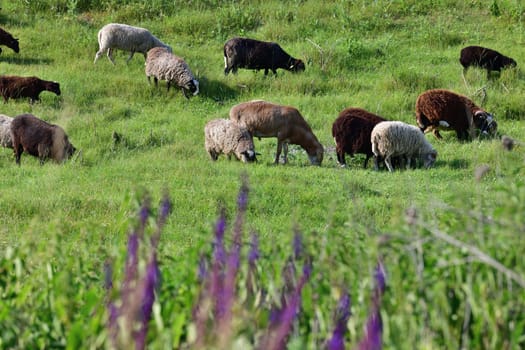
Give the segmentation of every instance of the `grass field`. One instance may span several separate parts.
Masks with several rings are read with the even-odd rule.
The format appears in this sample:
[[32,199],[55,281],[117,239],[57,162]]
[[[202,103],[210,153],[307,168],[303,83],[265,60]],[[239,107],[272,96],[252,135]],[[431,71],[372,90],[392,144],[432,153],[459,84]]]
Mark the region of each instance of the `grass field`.
[[[385,349],[517,349],[525,347],[525,265],[523,261],[525,222],[525,149],[522,143],[507,152],[498,138],[459,143],[453,133],[443,133],[444,140],[426,135],[439,154],[434,168],[389,172],[362,168],[363,156],[347,159],[347,168],[338,167],[330,127],[340,111],[349,106],[361,107],[386,118],[415,124],[414,107],[417,95],[430,88],[445,88],[468,96],[496,117],[499,133],[525,143],[525,77],[522,70],[525,39],[525,7],[519,0],[467,1],[266,1],[71,1],[1,2],[0,26],[20,39],[19,55],[2,45],[0,74],[31,75],[60,82],[62,96],[43,91],[40,104],[19,100],[2,104],[0,113],[13,116],[27,112],[63,127],[80,152],[64,164],[40,163],[24,153],[20,166],[16,166],[11,148],[0,151],[0,349],[113,348],[104,287],[104,265],[112,264],[115,289],[110,297],[117,301],[125,264],[128,235],[137,224],[137,213],[146,194],[155,213],[164,192],[174,205],[160,236],[157,256],[163,281],[157,293],[146,341],[150,349],[197,348],[193,310],[202,289],[197,276],[200,257],[212,258],[215,222],[223,205],[227,221],[226,245],[230,247],[242,179],[245,174],[249,189],[233,320],[227,348],[256,348],[269,322],[269,306],[279,297],[296,230],[301,232],[306,256],[312,256],[312,275],[302,290],[301,306],[288,342],[290,349],[318,349],[331,336],[338,299],[347,290],[352,299],[352,315],[346,325],[345,347],[355,348],[363,335],[374,287],[373,270],[380,259],[387,273],[387,287],[382,297],[383,345]],[[226,118],[232,105],[255,98],[297,107],[327,150],[321,167],[310,166],[305,151],[292,145],[289,165],[273,165],[277,139],[254,140],[259,161],[252,165],[222,158],[213,163],[205,151],[203,128],[208,119]],[[111,21],[146,27],[185,59],[200,82],[200,94],[187,101],[179,90],[148,85],[141,53],[126,64],[127,53],[117,52],[115,66],[104,56],[94,65],[98,29]],[[297,75],[279,69],[277,76],[245,70],[224,77],[223,42],[236,35],[277,42],[290,54],[305,61],[306,71]],[[470,69],[463,81],[458,51],[466,45],[485,45],[516,59],[519,66],[489,80],[481,69]],[[258,234],[261,255],[257,264],[259,299],[251,300],[244,286],[249,272],[246,262],[251,232]],[[147,234],[154,232],[156,213],[147,222]],[[295,261],[299,277],[304,258]],[[117,144],[112,137],[115,132],[123,137]],[[143,272],[148,254],[138,266]]]

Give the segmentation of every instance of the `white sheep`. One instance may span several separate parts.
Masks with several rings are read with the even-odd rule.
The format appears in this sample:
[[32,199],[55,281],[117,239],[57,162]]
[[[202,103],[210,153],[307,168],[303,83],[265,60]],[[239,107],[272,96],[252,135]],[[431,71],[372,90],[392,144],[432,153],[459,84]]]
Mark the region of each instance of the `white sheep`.
[[13,148],[12,144],[11,131],[11,123],[13,119],[14,118],[4,115],[0,114],[0,146],[8,148]]
[[171,47],[165,44],[144,28],[136,27],[124,24],[114,23],[110,23],[101,28],[98,34],[99,49],[95,56],[94,63],[107,51],[107,56],[112,63],[115,64],[112,54],[114,49],[118,49],[130,52],[129,56],[126,63],[130,61],[135,52],[141,52],[146,57],[149,50],[155,47],[163,47],[172,52]]
[[230,160],[232,154],[234,154],[238,160],[245,162],[251,162],[256,160],[254,148],[253,139],[251,135],[246,128],[239,127],[235,122],[227,119],[215,119],[210,121],[206,124],[204,129],[205,139],[205,148],[213,161],[217,160],[220,154],[226,154]]
[[377,171],[378,167],[378,159],[383,159],[391,173],[394,169],[391,162],[391,157],[404,157],[407,161],[407,168],[410,168],[410,163],[412,158],[419,157],[423,162],[425,168],[431,167],[434,163],[437,156],[437,152],[428,141],[423,133],[418,127],[398,121],[385,121],[377,124],[372,131],[371,135],[372,151],[374,155],[375,167]]
[[175,85],[181,88],[186,98],[189,98],[188,92],[196,96],[199,92],[199,83],[195,78],[187,63],[181,58],[173,54],[167,49],[161,47],[157,47],[148,51],[145,66],[145,72],[149,82],[150,82],[150,76],[154,78],[155,87],[158,85],[158,80],[166,80],[168,92],[171,85]]

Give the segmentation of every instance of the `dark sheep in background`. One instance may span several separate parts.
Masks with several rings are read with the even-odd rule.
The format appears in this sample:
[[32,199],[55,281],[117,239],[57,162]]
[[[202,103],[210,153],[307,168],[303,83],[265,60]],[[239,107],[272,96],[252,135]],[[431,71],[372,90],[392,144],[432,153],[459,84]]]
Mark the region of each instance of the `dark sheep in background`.
[[[15,38],[8,32],[1,28],[0,29],[0,45],[4,45],[12,49],[15,53],[19,53],[19,40]],[[0,52],[1,54],[2,50],[0,47]]]
[[226,75],[231,71],[236,74],[238,68],[252,69],[257,70],[264,69],[264,74],[267,75],[270,69],[275,75],[278,68],[294,72],[305,71],[305,66],[302,60],[294,58],[285,52],[277,43],[260,41],[247,38],[232,38],[225,43],[224,48],[224,55],[225,67],[224,71]]
[[40,159],[40,164],[43,164],[46,159],[50,158],[59,163],[69,158],[77,149],[69,142],[68,137],[60,126],[48,123],[30,114],[22,114],[14,118],[11,123],[11,136],[16,162],[20,166],[21,153],[25,152]]
[[21,98],[29,98],[31,103],[41,100],[39,96],[42,91],[49,91],[59,95],[61,94],[59,83],[56,82],[43,80],[35,76],[31,77],[9,76],[3,75],[5,76],[0,76],[0,93],[4,99],[4,102],[8,102],[10,98],[16,99]]
[[360,108],[354,108],[350,107],[343,110],[335,121],[332,126],[332,135],[336,144],[336,151],[338,163],[342,166],[346,166],[345,153],[353,157],[355,153],[365,154],[364,168],[366,168],[369,159],[373,156],[371,140],[371,132],[377,123],[387,120],[383,118]]
[[476,66],[487,70],[487,77],[490,76],[491,71],[495,71],[500,72],[502,68],[512,67],[516,67],[517,64],[515,60],[491,49],[478,46],[469,46],[462,49],[460,53],[460,58],[459,60],[464,69],[463,73],[464,75],[470,66]]
[[457,94],[451,91],[442,89],[435,89],[424,92],[418,96],[416,103],[416,116],[417,124],[423,132],[427,132],[432,131],[437,138],[442,139],[439,130],[455,130],[459,140],[466,140],[474,138],[477,129],[483,134],[495,135],[497,128],[497,124],[492,115],[476,105],[472,100],[465,96]]

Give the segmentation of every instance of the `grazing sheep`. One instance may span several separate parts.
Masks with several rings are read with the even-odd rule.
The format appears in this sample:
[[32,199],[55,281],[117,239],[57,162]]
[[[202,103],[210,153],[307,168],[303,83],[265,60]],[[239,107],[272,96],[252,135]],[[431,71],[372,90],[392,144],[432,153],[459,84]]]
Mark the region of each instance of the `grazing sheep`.
[[372,130],[376,124],[386,120],[361,108],[345,108],[339,115],[332,125],[332,132],[336,145],[336,151],[338,163],[342,166],[346,166],[345,153],[347,153],[352,157],[357,153],[365,154],[364,168],[366,168],[369,158],[373,156],[371,143],[370,139]]
[[441,139],[442,137],[439,132],[440,129],[445,130],[455,130],[459,140],[463,140],[472,139],[475,135],[475,129],[479,129],[482,134],[488,134],[493,136],[497,130],[497,124],[492,115],[476,105],[474,102],[465,96],[457,94],[449,90],[437,89],[433,89],[420,94],[416,102],[416,117],[417,123],[423,132],[427,132],[432,131],[437,138]]
[[11,133],[11,123],[13,119],[14,118],[8,117],[10,116],[2,115],[0,113],[0,146],[8,148],[13,148],[12,144]]
[[175,85],[181,88],[186,98],[189,98],[188,92],[197,95],[199,91],[199,83],[194,76],[186,62],[181,58],[173,54],[165,48],[161,47],[157,47],[148,51],[145,66],[145,72],[149,82],[152,75],[156,87],[158,84],[158,80],[166,80],[168,92],[171,85]]
[[148,50],[157,47],[164,47],[172,52],[171,47],[163,43],[146,29],[118,23],[110,23],[101,28],[98,34],[99,49],[95,56],[94,63],[107,51],[107,56],[112,63],[115,64],[112,54],[114,49],[117,49],[130,52],[130,54],[126,62],[127,63],[131,60],[135,52],[142,52],[146,60]]
[[43,91],[49,91],[54,93],[59,96],[61,94],[59,82],[56,82],[43,80],[34,76],[30,77],[12,76],[3,75],[5,76],[0,76],[0,93],[6,103],[11,98],[15,99],[22,98],[30,98],[30,104],[40,100],[39,94]]
[[236,123],[228,119],[215,119],[210,121],[206,124],[204,129],[205,137],[205,148],[212,160],[217,161],[219,154],[226,154],[230,160],[232,154],[234,154],[237,159],[246,162],[251,162],[256,161],[253,139],[251,135],[246,128],[239,127]]
[[437,156],[437,152],[427,140],[423,133],[415,126],[398,121],[385,121],[377,124],[372,131],[371,135],[372,151],[375,157],[375,168],[378,169],[378,159],[382,158],[391,173],[394,169],[391,161],[392,157],[404,157],[407,161],[407,168],[410,168],[411,158],[419,157],[423,162],[425,168],[428,168],[434,164]]
[[460,53],[460,64],[464,67],[463,74],[465,74],[470,66],[476,66],[487,70],[487,77],[490,77],[491,70],[499,72],[504,68],[511,67],[515,67],[517,64],[515,60],[491,49],[478,46],[469,46],[462,49]]
[[68,137],[60,126],[48,123],[30,114],[22,114],[13,119],[11,125],[11,136],[16,162],[20,166],[21,153],[25,152],[40,159],[40,164],[43,164],[46,159],[50,158],[57,162],[62,162],[72,156],[76,149],[69,141]]
[[[15,53],[19,53],[19,40],[15,38],[8,32],[1,28],[0,29],[0,45],[4,45],[12,49]],[[0,52],[1,54],[2,50],[0,47]]]
[[237,72],[238,68],[252,69],[257,70],[264,69],[264,74],[267,75],[270,69],[275,75],[278,68],[294,72],[305,71],[305,66],[302,60],[294,58],[285,52],[277,43],[269,42],[265,42],[247,38],[232,38],[225,43],[224,48],[224,56],[225,66],[224,73],[227,75],[230,71]]
[[287,106],[283,106],[259,100],[242,103],[232,107],[229,114],[230,119],[242,126],[247,128],[251,135],[261,138],[270,137],[277,137],[278,141],[275,162],[278,165],[281,152],[284,146],[284,163],[287,163],[288,143],[300,145],[307,152],[310,162],[314,165],[321,165],[323,158],[324,149],[308,124],[296,108]]

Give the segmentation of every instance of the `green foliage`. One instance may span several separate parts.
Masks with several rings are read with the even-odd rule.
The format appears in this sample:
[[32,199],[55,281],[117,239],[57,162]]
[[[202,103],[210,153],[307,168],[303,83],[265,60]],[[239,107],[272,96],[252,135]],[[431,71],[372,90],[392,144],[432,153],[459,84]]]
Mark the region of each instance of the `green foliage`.
[[[198,293],[196,270],[200,255],[210,252],[212,227],[218,202],[225,204],[228,219],[232,219],[240,172],[247,172],[251,190],[245,229],[258,232],[261,244],[260,283],[269,291],[277,291],[296,223],[304,233],[306,245],[314,254],[314,274],[303,295],[303,316],[291,344],[299,348],[318,348],[331,331],[331,313],[342,290],[348,289],[354,300],[347,344],[355,344],[365,323],[373,265],[379,255],[383,257],[389,278],[382,311],[385,328],[385,349],[457,348],[461,338],[465,348],[524,348],[524,290],[509,275],[479,259],[469,249],[474,246],[523,278],[525,269],[522,259],[525,191],[524,106],[525,85],[520,61],[524,10],[522,2],[512,0],[456,2],[451,0],[355,1],[237,1],[46,0],[2,2],[1,26],[20,39],[19,55],[2,46],[0,69],[4,74],[33,75],[61,82],[62,96],[42,92],[42,102],[31,105],[24,99],[3,104],[2,113],[11,116],[28,112],[62,126],[80,152],[63,165],[47,163],[40,167],[38,160],[24,153],[21,167],[15,166],[11,149],[0,149],[0,348],[104,348],[107,344],[102,265],[109,258],[120,272],[127,233],[141,193],[169,191],[175,205],[159,245],[159,261],[163,279],[148,339],[151,348],[179,348],[191,338],[192,309]],[[414,124],[414,103],[419,93],[430,88],[447,88],[466,95],[496,116],[499,132],[517,140],[513,150],[505,151],[499,139],[459,143],[451,132],[443,132],[443,141],[427,136],[439,153],[435,168],[390,172],[362,169],[363,155],[347,158],[348,168],[342,169],[337,166],[330,126],[340,111],[349,106],[361,107],[387,118]],[[252,99],[264,99],[298,108],[327,150],[322,167],[311,167],[302,148],[290,145],[290,164],[273,166],[276,139],[254,140],[260,162],[247,165],[221,157],[212,163],[204,150],[203,126],[209,119],[226,118],[232,105]],[[127,54],[117,51],[115,67],[104,57],[93,65],[99,27],[116,20],[148,28],[187,61],[200,82],[201,93],[187,101],[178,89],[149,85],[144,74],[144,59],[139,53],[126,65]],[[246,70],[224,77],[222,47],[226,39],[240,35],[276,41],[291,55],[306,61],[306,71],[297,75],[281,70],[274,76]],[[491,47],[518,60],[518,66],[487,78],[484,69],[470,68],[463,81],[458,60],[461,47],[473,43]],[[460,249],[435,235],[441,232],[463,243]],[[252,339],[255,328],[247,327],[244,339]],[[256,321],[265,311],[246,316]],[[497,16],[490,4],[498,5]]]

